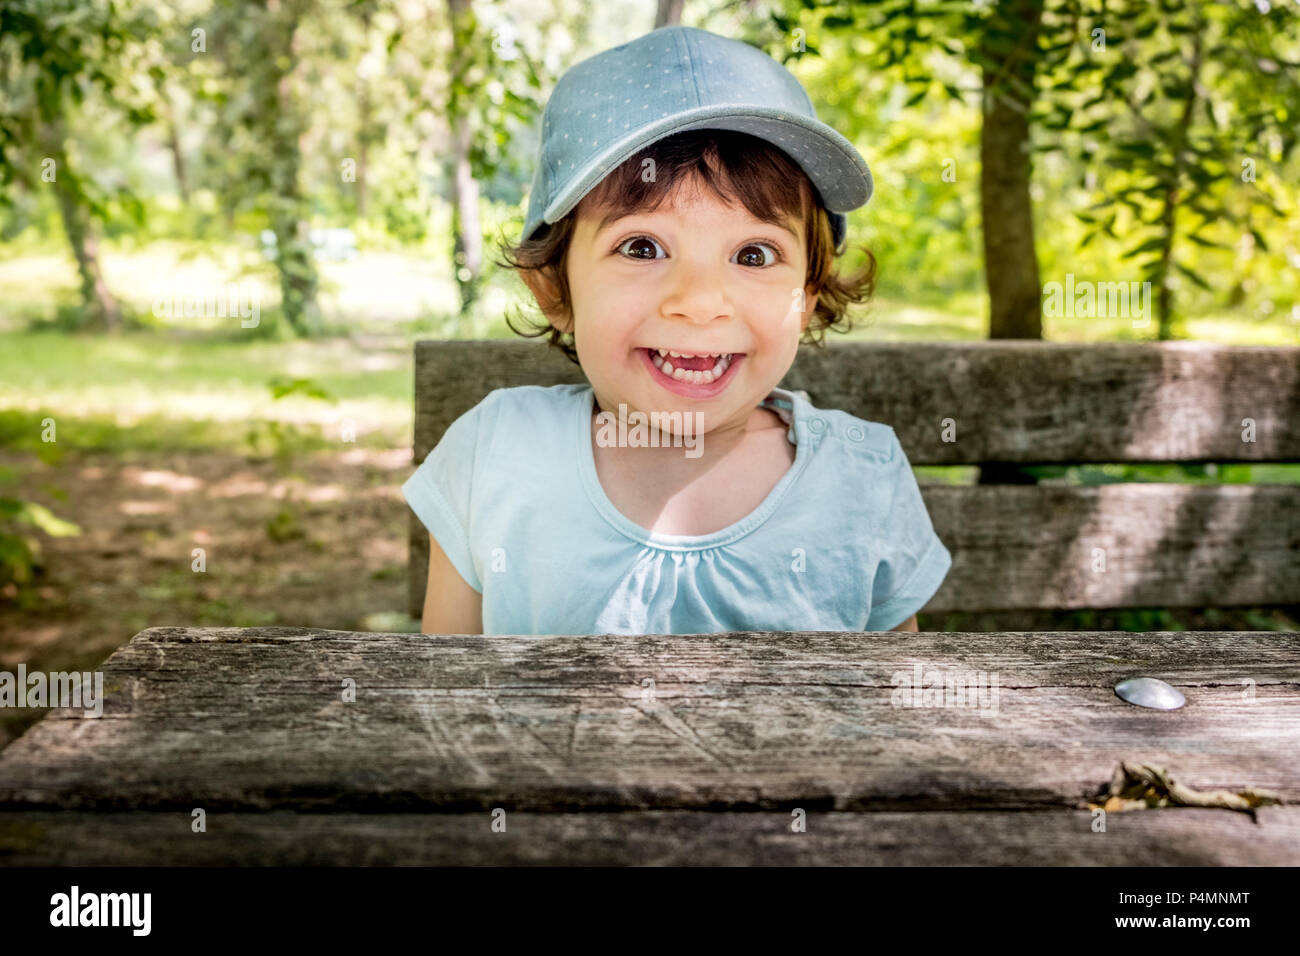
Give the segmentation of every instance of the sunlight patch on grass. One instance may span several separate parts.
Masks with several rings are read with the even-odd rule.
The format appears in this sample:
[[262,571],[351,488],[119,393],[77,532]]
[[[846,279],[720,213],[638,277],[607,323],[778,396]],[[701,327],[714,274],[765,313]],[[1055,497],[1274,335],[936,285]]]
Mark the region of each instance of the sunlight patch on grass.
[[[242,326],[240,316],[170,314],[189,297],[212,301],[214,314],[222,302],[230,303],[232,286],[245,302],[255,302],[263,316],[280,305],[280,291],[274,268],[253,243],[216,245],[179,241],[158,241],[140,249],[104,243],[99,256],[106,283],[128,314],[146,315],[168,327],[193,332],[227,332],[237,335]],[[443,263],[421,250],[365,250],[353,261],[316,261],[319,285],[318,302],[325,320],[331,324],[400,325],[457,311],[457,291]],[[54,248],[0,261],[0,301],[6,303],[5,318],[16,331],[15,322],[52,318],[59,307],[77,303],[78,278],[72,257]]]
[[[42,417],[55,418],[59,441],[78,447],[201,447],[210,441],[227,448],[257,422],[271,420],[319,430],[321,437],[339,439],[346,423],[354,427],[357,441],[367,445],[409,437],[413,413],[410,395],[412,357],[408,347],[365,349],[348,340],[244,343],[175,338],[165,334],[140,332],[107,337],[16,332],[0,338],[0,440],[25,445],[38,439]],[[266,384],[276,376],[311,378],[339,400],[333,403],[294,395],[274,402]]]

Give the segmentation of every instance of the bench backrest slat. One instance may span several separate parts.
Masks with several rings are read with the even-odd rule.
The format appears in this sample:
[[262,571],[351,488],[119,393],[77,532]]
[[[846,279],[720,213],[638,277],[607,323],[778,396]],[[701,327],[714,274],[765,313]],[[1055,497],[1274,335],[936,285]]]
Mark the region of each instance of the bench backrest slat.
[[[835,343],[823,349],[803,346],[781,386],[806,391],[815,406],[840,410],[894,427],[912,465],[1051,464],[1150,462],[1296,462],[1300,451],[1300,347],[1252,347],[1180,342],[1081,345],[1012,340],[962,343]],[[954,556],[954,568],[927,610],[1267,604],[1300,601],[1300,487],[1113,485],[1102,488],[1026,487],[922,488],[936,529]],[[416,343],[414,461],[420,462],[454,420],[498,387],[586,382],[580,368],[538,342],[504,341],[424,341]],[[428,532],[411,516],[411,610],[419,616],[427,572]]]

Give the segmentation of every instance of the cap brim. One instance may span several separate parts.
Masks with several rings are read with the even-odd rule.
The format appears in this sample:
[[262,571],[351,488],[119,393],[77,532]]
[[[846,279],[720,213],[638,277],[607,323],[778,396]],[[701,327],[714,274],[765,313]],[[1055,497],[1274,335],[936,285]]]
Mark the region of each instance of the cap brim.
[[725,129],[754,135],[782,149],[809,177],[820,194],[823,203],[831,213],[844,213],[863,206],[873,194],[873,180],[867,164],[852,144],[832,128],[818,120],[784,111],[759,107],[710,106],[683,112],[632,132],[585,164],[580,174],[562,187],[544,211],[543,221],[534,227],[557,222],[574,209],[584,196],[616,168],[652,143],[679,132],[697,129]]

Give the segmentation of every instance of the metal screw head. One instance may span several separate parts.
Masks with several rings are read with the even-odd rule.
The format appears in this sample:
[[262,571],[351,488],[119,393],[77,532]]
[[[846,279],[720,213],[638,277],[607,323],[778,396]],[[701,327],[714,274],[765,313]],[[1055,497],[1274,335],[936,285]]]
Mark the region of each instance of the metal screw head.
[[1138,677],[1124,680],[1115,686],[1115,693],[1122,699],[1134,705],[1153,709],[1170,710],[1182,707],[1186,701],[1184,696],[1180,691],[1163,680],[1147,677]]

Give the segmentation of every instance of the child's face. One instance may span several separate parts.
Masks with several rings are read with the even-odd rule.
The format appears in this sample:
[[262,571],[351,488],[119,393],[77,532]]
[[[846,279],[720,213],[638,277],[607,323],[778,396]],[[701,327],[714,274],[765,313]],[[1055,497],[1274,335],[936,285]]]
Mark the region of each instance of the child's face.
[[[742,428],[757,405],[782,378],[794,361],[800,336],[817,302],[804,283],[808,274],[803,223],[791,218],[785,227],[755,220],[739,201],[730,206],[706,188],[690,183],[678,187],[654,213],[638,212],[602,225],[603,210],[580,204],[566,261],[573,318],[551,316],[557,327],[574,333],[576,350],[602,409],[617,412],[619,402],[639,411],[701,411],[707,432],[727,425]],[[731,353],[731,363],[719,366],[712,360],[666,360],[672,367],[689,369],[686,383],[664,374],[654,359],[660,349],[694,354]],[[713,368],[698,375],[690,366],[707,364]]]

